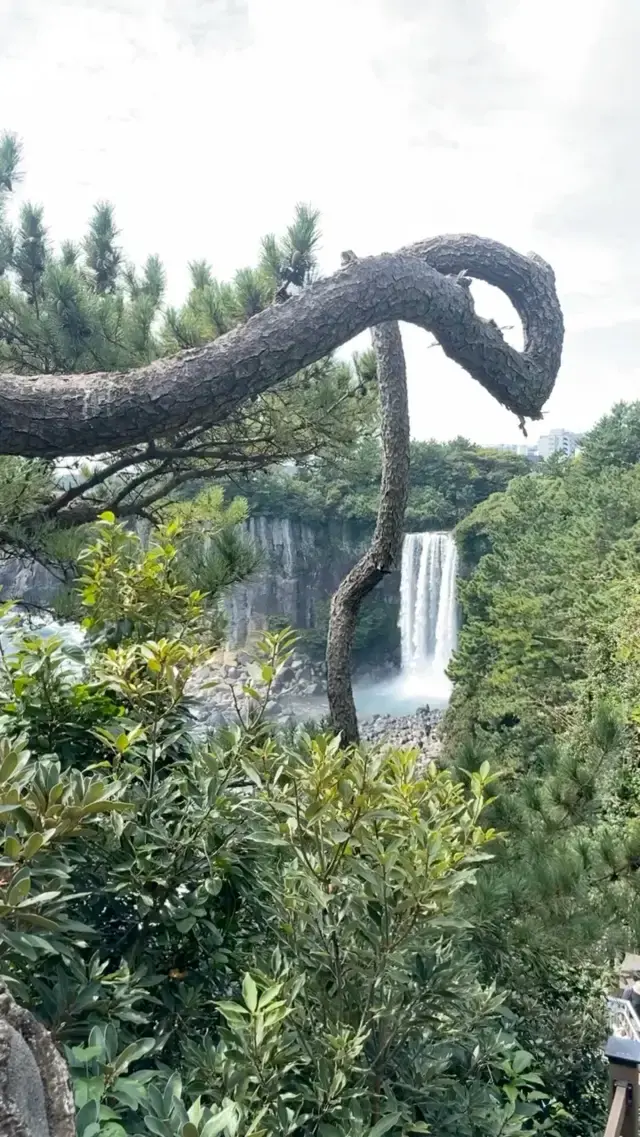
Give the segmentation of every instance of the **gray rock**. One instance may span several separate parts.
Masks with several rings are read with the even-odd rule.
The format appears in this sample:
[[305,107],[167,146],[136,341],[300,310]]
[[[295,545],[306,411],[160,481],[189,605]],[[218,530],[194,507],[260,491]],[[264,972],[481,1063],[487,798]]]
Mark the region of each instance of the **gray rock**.
[[[15,1115],[11,1120],[17,1124],[19,1133],[23,1125],[30,1137],[50,1137],[50,1130],[48,1122],[43,1081],[33,1054],[22,1035],[6,1021],[0,1028],[0,1054],[6,1063],[5,1068],[5,1082],[3,1096],[14,1105]],[[0,1107],[0,1119],[3,1114]]]
[[31,1014],[17,1005],[5,987],[0,985],[0,1137],[75,1137],[76,1130],[74,1101],[67,1068],[49,1033]]

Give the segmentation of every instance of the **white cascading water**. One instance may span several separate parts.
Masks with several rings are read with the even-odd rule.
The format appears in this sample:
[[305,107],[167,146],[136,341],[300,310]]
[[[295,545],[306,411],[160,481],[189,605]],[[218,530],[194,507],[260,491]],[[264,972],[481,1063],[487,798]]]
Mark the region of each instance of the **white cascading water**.
[[447,699],[450,689],[450,683],[446,675],[446,669],[456,644],[457,626],[456,592],[457,552],[455,542],[451,533],[408,533],[404,540],[401,571],[400,625],[401,635],[401,681],[407,694],[422,694],[433,699]]

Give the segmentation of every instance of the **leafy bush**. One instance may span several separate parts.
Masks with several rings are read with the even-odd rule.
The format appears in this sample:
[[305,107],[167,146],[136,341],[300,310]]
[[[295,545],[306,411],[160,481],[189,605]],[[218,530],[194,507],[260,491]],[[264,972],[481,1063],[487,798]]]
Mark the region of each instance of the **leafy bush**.
[[[69,1058],[75,1084],[80,1137],[186,1137],[367,1134],[426,1132],[474,1137],[554,1130],[559,1111],[539,1092],[530,1054],[520,1049],[508,1027],[499,993],[476,974],[463,942],[468,930],[456,913],[457,898],[467,892],[496,835],[480,824],[491,776],[484,765],[463,785],[448,771],[417,770],[416,754],[340,748],[337,739],[303,732],[275,735],[263,716],[271,684],[291,654],[292,638],[286,631],[267,636],[259,647],[251,683],[237,693],[239,725],[209,738],[198,738],[186,693],[188,678],[204,647],[198,640],[201,600],[172,582],[170,542],[137,552],[122,572],[121,531],[109,517],[86,559],[83,592],[91,638],[82,664],[61,638],[45,640],[13,627],[14,645],[0,659],[0,815],[2,821],[0,971],[15,994],[47,1023]],[[119,627],[114,646],[103,632]]]

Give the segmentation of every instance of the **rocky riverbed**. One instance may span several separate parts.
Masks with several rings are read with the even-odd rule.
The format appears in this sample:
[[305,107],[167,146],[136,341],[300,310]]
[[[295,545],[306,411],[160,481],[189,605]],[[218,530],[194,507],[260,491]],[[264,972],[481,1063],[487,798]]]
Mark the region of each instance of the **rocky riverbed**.
[[425,706],[411,715],[397,716],[378,714],[369,719],[364,719],[361,724],[361,735],[364,741],[381,743],[402,749],[419,749],[423,760],[436,760],[441,750],[441,742],[439,736],[439,728],[442,718],[442,711]]
[[[301,658],[294,657],[279,674],[271,687],[266,708],[267,716],[277,725],[283,727],[303,722],[313,721],[322,726],[326,720],[328,709],[323,666],[315,666]],[[232,658],[222,657],[214,659],[195,672],[189,691],[195,700],[199,723],[206,728],[237,720],[237,706],[241,708],[245,703],[242,687],[251,681],[250,662],[241,656]],[[362,741],[382,743],[403,748],[418,749],[425,760],[436,759],[440,749],[438,730],[443,710],[424,706],[408,714],[399,715],[378,713],[360,715]],[[390,671],[378,674],[356,677],[355,690],[358,703],[358,682],[370,694],[373,684],[389,682]]]

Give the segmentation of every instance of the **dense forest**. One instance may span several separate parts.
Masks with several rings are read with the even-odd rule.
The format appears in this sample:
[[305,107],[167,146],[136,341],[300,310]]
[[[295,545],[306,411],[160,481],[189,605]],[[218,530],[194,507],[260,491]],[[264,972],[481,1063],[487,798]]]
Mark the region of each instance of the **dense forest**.
[[0,800],[6,821],[2,972],[18,996],[51,1025],[72,1067],[82,1137],[309,1134],[378,1137],[419,1132],[468,1137],[545,1133],[563,1137],[600,1137],[606,1106],[603,1042],[608,1032],[604,1002],[621,952],[638,947],[638,756],[640,404],[618,407],[586,437],[581,454],[517,476],[460,521],[462,629],[451,669],[455,682],[440,768],[417,769],[413,753],[349,748],[312,728],[275,734],[264,714],[272,684],[291,656],[292,638],[282,631],[258,644],[253,686],[240,694],[238,726],[205,741],[193,737],[188,678],[220,632],[202,594],[186,583],[181,550],[199,516],[182,505],[148,550],[109,514],[82,557],[80,599],[90,649],[81,660],[62,642],[16,633],[19,650],[1,662],[2,734]]
[[640,567],[640,403],[617,406],[585,439],[581,454],[572,461],[556,460],[534,476],[513,479],[505,492],[488,499],[458,525],[457,534],[466,577],[461,583],[462,628],[451,672],[456,684],[447,719],[447,749],[452,768],[474,770],[488,760],[497,773],[496,800],[486,815],[503,835],[493,862],[479,873],[478,885],[463,907],[474,928],[469,938],[484,975],[512,991],[508,1001],[528,1043],[546,1068],[545,1079],[575,1119],[562,1132],[595,1135],[604,1129],[601,1045],[607,1029],[602,1017],[602,998],[614,960],[640,944],[638,725],[640,721],[639,571]]
[[[288,517],[311,523],[326,523],[328,518],[342,518],[370,531],[376,520],[381,472],[380,443],[376,433],[363,433],[356,446],[344,449],[325,458],[319,456],[303,465],[290,464],[275,471],[261,472],[234,484],[248,501],[252,512],[266,516]],[[479,503],[491,494],[504,490],[512,477],[527,473],[531,467],[526,459],[511,453],[483,448],[460,437],[450,442],[416,441],[411,442],[411,485],[405,519],[406,530],[451,529]]]
[[455,771],[418,768],[416,753],[340,747],[339,739],[312,729],[276,733],[265,717],[271,686],[290,660],[292,636],[280,632],[258,644],[253,681],[238,693],[238,724],[206,738],[194,734],[188,678],[210,650],[210,625],[203,595],[184,586],[180,562],[181,519],[175,519],[148,550],[110,514],[98,522],[96,540],[84,553],[80,596],[89,646],[81,654],[63,641],[14,630],[14,650],[0,655],[0,799],[4,830],[0,968],[12,991],[50,1026],[72,1069],[80,1137],[214,1137],[221,1132],[258,1137],[288,1133],[377,1137],[434,1131],[452,1137],[552,1131],[563,1116],[562,1104],[543,1090],[533,1054],[521,1045],[502,991],[477,971],[467,944],[470,924],[456,912],[496,836],[482,818],[492,788],[485,767],[463,783]]

